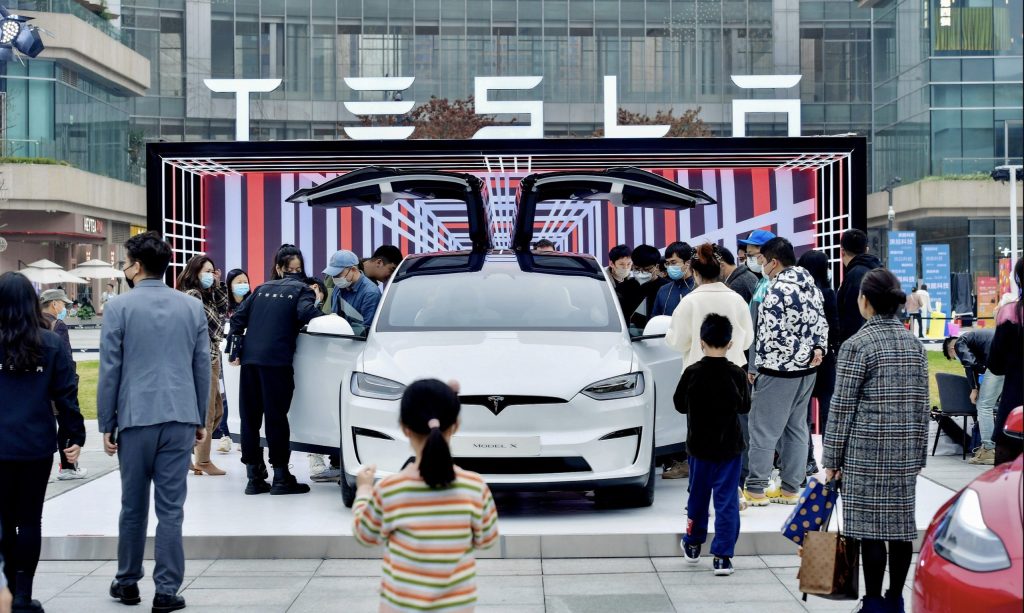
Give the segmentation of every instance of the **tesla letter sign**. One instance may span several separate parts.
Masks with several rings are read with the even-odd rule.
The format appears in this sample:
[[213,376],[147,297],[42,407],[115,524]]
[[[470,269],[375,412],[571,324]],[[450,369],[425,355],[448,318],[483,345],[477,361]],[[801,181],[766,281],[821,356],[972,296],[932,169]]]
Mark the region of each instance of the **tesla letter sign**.
[[[544,137],[543,100],[503,101],[489,99],[489,92],[497,90],[531,90],[542,83],[542,76],[511,77],[474,77],[475,111],[479,114],[522,114],[530,116],[528,125],[482,127],[472,138],[517,139]],[[365,116],[402,116],[413,109],[415,101],[403,101],[400,93],[412,86],[416,77],[367,77],[343,79],[353,91],[377,91],[394,94],[392,100],[363,102],[346,100],[343,104],[351,114]],[[203,82],[214,92],[233,92],[236,96],[236,141],[249,141],[249,98],[252,93],[273,91],[282,84],[282,79],[207,79]],[[732,136],[745,136],[746,115],[753,113],[782,113],[788,115],[788,136],[800,136],[800,99],[733,99]],[[604,75],[603,121],[605,138],[659,138],[668,133],[670,125],[621,126],[617,124],[617,77]],[[346,135],[355,140],[398,140],[410,138],[415,126],[393,126],[344,127]],[[796,86],[802,75],[763,75],[749,76],[733,75],[732,80],[740,89],[785,89]]]

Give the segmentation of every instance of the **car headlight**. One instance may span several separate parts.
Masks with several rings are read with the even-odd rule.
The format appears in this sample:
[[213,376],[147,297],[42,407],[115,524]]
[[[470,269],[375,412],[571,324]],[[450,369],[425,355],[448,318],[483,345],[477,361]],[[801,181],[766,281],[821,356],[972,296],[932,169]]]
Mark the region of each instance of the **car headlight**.
[[365,373],[357,372],[353,374],[351,381],[351,390],[354,395],[362,397],[383,400],[400,400],[405,390],[405,385],[385,378],[372,375]]
[[594,383],[583,390],[583,394],[596,400],[608,400],[640,396],[644,391],[644,378],[642,373],[631,373],[625,375],[617,376]]
[[998,535],[991,531],[985,523],[978,494],[969,488],[964,490],[957,502],[951,507],[939,529],[933,545],[936,553],[954,564],[968,570],[978,572],[988,572],[1011,568],[1010,560],[1004,545]]

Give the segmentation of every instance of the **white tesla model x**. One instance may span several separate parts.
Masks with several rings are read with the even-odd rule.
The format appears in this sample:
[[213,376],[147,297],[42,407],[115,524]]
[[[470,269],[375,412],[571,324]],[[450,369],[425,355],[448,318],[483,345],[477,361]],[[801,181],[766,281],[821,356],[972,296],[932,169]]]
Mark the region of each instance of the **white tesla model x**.
[[[348,507],[353,503],[355,471],[363,464],[377,464],[379,476],[400,471],[412,453],[398,423],[400,399],[407,384],[428,377],[461,382],[461,425],[451,444],[458,465],[481,473],[493,489],[594,491],[598,504],[644,507],[653,503],[656,457],[683,449],[686,420],[673,409],[672,397],[681,369],[680,356],[663,343],[669,317],[653,318],[644,330],[630,329],[602,266],[591,255],[530,253],[537,203],[549,200],[607,200],[617,205],[683,209],[713,201],[705,194],[635,168],[530,175],[522,180],[512,249],[492,250],[480,178],[464,174],[371,167],[358,170],[293,195],[292,200],[327,207],[365,206],[405,199],[459,200],[467,205],[472,250],[410,256],[401,264],[383,293],[380,309],[365,335],[354,335],[348,323],[336,315],[315,319],[300,336],[295,359],[295,393],[289,416],[293,450],[342,454],[341,497]],[[227,369],[227,392],[231,406],[237,407],[237,370]]]

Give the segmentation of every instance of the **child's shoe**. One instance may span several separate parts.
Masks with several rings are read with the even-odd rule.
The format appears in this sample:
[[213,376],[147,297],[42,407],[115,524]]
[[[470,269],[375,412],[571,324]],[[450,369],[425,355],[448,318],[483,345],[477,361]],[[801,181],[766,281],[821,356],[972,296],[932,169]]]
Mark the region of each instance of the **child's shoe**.
[[686,544],[684,539],[680,539],[680,546],[683,551],[686,561],[691,564],[695,564],[698,563],[701,553],[701,545],[690,545]]
[[730,558],[715,557],[713,561],[714,575],[717,576],[730,576],[735,572]]

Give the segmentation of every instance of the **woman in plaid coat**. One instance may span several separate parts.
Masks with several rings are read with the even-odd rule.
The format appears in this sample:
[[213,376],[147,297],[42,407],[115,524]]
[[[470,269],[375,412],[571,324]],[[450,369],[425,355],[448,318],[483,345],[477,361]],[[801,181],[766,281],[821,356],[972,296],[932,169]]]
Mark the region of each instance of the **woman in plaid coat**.
[[[828,477],[840,477],[845,535],[860,539],[866,589],[862,611],[903,611],[901,594],[911,561],[912,541],[916,538],[915,505],[916,478],[926,461],[928,425],[928,374],[926,353],[919,341],[894,316],[906,299],[894,274],[880,267],[864,275],[858,305],[866,321],[862,328],[842,345],[837,360],[836,386],[824,442],[823,462]],[[886,563],[886,540],[889,546],[890,586],[883,600],[881,591]]]

